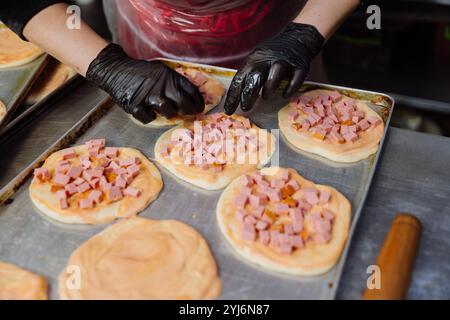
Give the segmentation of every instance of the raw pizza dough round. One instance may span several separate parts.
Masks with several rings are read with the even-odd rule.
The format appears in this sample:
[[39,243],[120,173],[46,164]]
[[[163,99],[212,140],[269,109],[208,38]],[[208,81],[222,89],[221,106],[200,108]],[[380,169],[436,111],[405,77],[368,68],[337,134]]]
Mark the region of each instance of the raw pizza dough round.
[[48,284],[44,277],[35,274],[11,264],[0,262],[0,300],[47,300]]
[[[134,299],[142,300],[151,299],[215,299],[220,295],[221,287],[221,282],[218,276],[216,263],[206,242],[198,232],[186,224],[173,220],[157,221],[135,217],[120,221],[82,244],[71,256],[67,264],[68,268],[59,276],[59,292],[62,299],[86,300],[103,299],[109,300]],[[80,277],[80,290],[66,284],[71,284],[72,272],[70,266],[77,266]]]
[[22,40],[12,31],[8,28],[4,27],[0,27],[0,69],[18,66],[28,63],[34,60],[38,57],[43,54],[42,50],[33,44]]
[[71,68],[55,60],[54,60],[49,63],[44,71],[39,78],[34,84],[25,100],[25,104],[32,105],[38,102],[44,98],[58,88],[77,73]]
[[[163,157],[160,151],[166,146],[170,144],[173,133],[180,129],[187,128],[192,130],[194,126],[194,120],[186,120],[183,124],[163,133],[157,141],[155,147],[155,159],[165,168],[177,177],[195,186],[208,190],[217,190],[222,189],[237,177],[246,172],[255,170],[264,167],[270,160],[275,150],[275,138],[271,133],[252,124],[252,129],[256,131],[258,135],[264,139],[264,145],[259,152],[258,160],[256,164],[244,163],[234,163],[226,164],[223,171],[219,172],[215,172],[211,169],[207,170],[203,170],[200,166],[181,163],[181,160],[173,161],[173,157],[169,158]],[[246,118],[235,114],[230,117],[241,120]]]
[[0,123],[4,117],[5,117],[7,109],[6,108],[6,107],[2,101],[0,101]]
[[[321,191],[327,191],[331,193],[331,201],[324,206],[334,213],[334,217],[331,234],[331,241],[325,244],[320,244],[308,241],[303,249],[294,250],[291,255],[282,255],[267,245],[257,242],[247,242],[242,237],[241,224],[236,217],[235,199],[241,187],[240,177],[235,180],[225,189],[218,202],[216,213],[219,226],[225,238],[242,258],[266,269],[295,275],[310,276],[322,274],[331,269],[339,259],[348,236],[351,217],[351,204],[342,194],[332,187],[324,185],[317,185],[301,176],[293,169],[288,169],[291,177],[297,181],[302,188],[314,187]],[[276,175],[278,168],[265,168],[260,171],[263,175]],[[318,209],[321,205],[315,205],[308,212]]]
[[[291,107],[288,105],[280,110],[278,116],[280,129],[287,141],[297,148],[304,151],[322,156],[333,161],[347,163],[356,162],[366,158],[374,153],[378,150],[379,144],[384,132],[384,122],[374,128],[372,127],[366,131],[358,133],[359,139],[355,142],[348,142],[340,144],[327,138],[322,141],[315,138],[308,132],[300,131],[296,131],[291,125],[289,118],[289,112]],[[380,116],[374,111],[362,100],[356,100],[357,109],[364,111],[366,117],[371,116],[376,117],[382,120]],[[318,89],[304,93],[304,95],[314,98],[323,94],[330,94],[329,90]],[[348,97],[343,96],[343,99],[348,99]],[[305,118],[305,115],[299,116]]]
[[[224,95],[225,91],[224,85],[218,80],[212,77],[204,75],[208,80],[205,85],[206,93],[212,97],[213,97],[213,101],[205,105],[204,114],[206,114],[217,106],[218,106]],[[159,114],[155,120],[148,124],[144,125],[139,121],[134,118],[135,117],[130,116],[133,121],[138,124],[142,126],[151,127],[161,127],[172,126],[180,124],[185,120],[191,119],[195,116],[181,116],[179,115],[173,118],[168,119],[160,115]],[[183,68],[184,72],[191,76],[195,76],[195,74],[201,72],[194,68]]]
[[[141,190],[143,194],[138,198],[133,198],[126,195],[122,200],[108,204],[105,200],[91,209],[81,209],[75,203],[84,195],[76,194],[69,199],[69,208],[65,210],[61,209],[55,192],[51,192],[51,182],[41,182],[36,178],[33,179],[29,189],[30,198],[39,211],[53,219],[64,223],[75,224],[103,224],[111,222],[116,219],[134,216],[143,210],[152,202],[157,198],[163,186],[163,182],[160,174],[158,170],[140,151],[130,148],[119,148],[119,159],[125,159],[135,157],[141,158],[141,171],[132,182],[130,186]],[[65,150],[61,150],[51,155],[45,162],[42,167],[49,170],[52,174],[55,171],[56,165],[62,159],[62,155]],[[88,155],[88,148],[85,144],[80,146],[72,147],[77,153],[78,157],[70,160],[72,165],[80,166],[80,158]]]

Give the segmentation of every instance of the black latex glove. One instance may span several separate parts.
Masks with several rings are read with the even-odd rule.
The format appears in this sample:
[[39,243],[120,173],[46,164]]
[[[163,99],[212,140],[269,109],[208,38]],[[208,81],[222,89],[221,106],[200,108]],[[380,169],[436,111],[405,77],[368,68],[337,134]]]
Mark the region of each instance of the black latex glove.
[[272,96],[282,80],[287,80],[288,84],[283,94],[286,99],[297,94],[309,71],[309,67],[311,62],[321,49],[325,41],[323,37],[314,26],[304,24],[290,23],[280,34],[275,37],[264,42],[251,53],[245,62],[243,66],[234,77],[228,92],[224,107],[226,113],[230,115],[234,113],[240,104],[243,111],[249,111],[255,103],[261,90],[263,99],[266,99]]
[[159,61],[147,61],[130,59],[120,46],[111,44],[106,47],[90,65],[85,78],[95,83],[112,96],[114,101],[119,104],[122,108],[144,124],[151,122],[156,118],[156,113],[168,118],[174,117],[178,114],[183,115],[202,113],[204,109],[204,100],[197,87],[187,79]]

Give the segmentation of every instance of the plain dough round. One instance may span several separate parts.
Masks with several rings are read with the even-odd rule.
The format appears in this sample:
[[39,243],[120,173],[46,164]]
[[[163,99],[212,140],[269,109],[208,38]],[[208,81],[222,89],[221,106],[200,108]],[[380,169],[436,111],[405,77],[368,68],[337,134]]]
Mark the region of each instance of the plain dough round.
[[[224,95],[225,91],[224,85],[218,80],[212,77],[205,75],[208,79],[208,81],[205,85],[208,93],[215,98],[212,103],[205,105],[204,114],[206,114],[217,106],[218,106]],[[153,128],[172,126],[182,124],[184,120],[192,119],[194,116],[177,116],[173,118],[168,119],[160,115],[158,115],[156,119],[148,124],[145,125],[130,115],[133,122],[142,126]],[[194,68],[184,68],[185,72],[189,74],[194,75],[198,70]]]
[[[297,131],[292,127],[288,117],[291,106],[288,105],[281,109],[278,115],[279,123],[279,127],[284,137],[295,147],[304,151],[322,156],[333,161],[347,163],[356,162],[366,158],[372,154],[376,153],[379,147],[379,143],[383,135],[384,129],[384,122],[376,127],[372,127],[366,131],[358,133],[359,138],[356,142],[340,144],[327,139],[323,141],[316,139],[306,132]],[[363,101],[357,99],[357,108],[365,112],[367,116],[375,116],[382,120],[380,116],[374,111]],[[304,95],[314,98],[322,94],[327,94],[332,91],[319,89],[304,93]]]
[[11,264],[0,262],[0,300],[47,300],[48,284],[44,277],[35,274]]
[[[331,193],[331,198],[329,203],[325,205],[325,208],[330,209],[335,215],[332,228],[331,239],[329,243],[325,244],[307,243],[303,249],[296,250],[290,255],[279,254],[268,246],[257,242],[247,242],[243,240],[241,231],[242,225],[235,217],[235,207],[234,202],[235,198],[239,193],[241,186],[239,178],[232,182],[224,191],[219,200],[216,213],[219,226],[225,238],[242,258],[251,262],[263,268],[278,272],[286,273],[295,275],[310,276],[322,274],[331,269],[337,262],[341,254],[348,236],[351,217],[351,206],[349,201],[340,193],[335,189],[331,187],[323,185],[317,185],[312,182],[305,179],[292,169],[288,169],[292,178],[296,180],[302,188],[314,187],[322,191],[327,191]],[[277,172],[278,168],[263,168],[260,173],[268,175]]]
[[80,276],[80,289],[67,286],[73,275],[71,268],[66,268],[59,277],[59,291],[61,299],[87,300],[102,299],[110,300],[129,299],[145,300],[150,299],[216,299],[221,293],[221,282],[218,276],[216,263],[206,242],[198,232],[186,224],[172,220],[158,221],[135,217],[120,221],[82,244],[71,256],[66,267],[77,266]]
[[[193,128],[193,121],[189,120],[181,125],[171,129],[162,134],[155,144],[155,159],[165,168],[177,177],[195,186],[208,190],[219,190],[224,188],[234,179],[246,172],[252,171],[263,167],[269,162],[276,148],[275,142],[275,138],[271,133],[266,130],[258,128],[256,125],[252,124],[252,129],[256,129],[260,132],[259,136],[268,138],[264,142],[264,146],[260,154],[261,156],[257,164],[227,164],[222,172],[216,173],[211,170],[204,170],[199,167],[182,164],[174,164],[168,159],[163,157],[160,152],[164,147],[170,143],[173,132],[181,128]],[[244,119],[244,117],[237,115],[233,115],[233,119]]]
[[43,51],[33,44],[29,42],[24,41],[8,28],[0,26],[0,69],[18,66],[28,63],[34,60],[38,57],[43,54]]
[[26,96],[25,104],[32,105],[38,102],[57,89],[68,80],[77,73],[71,68],[57,61],[53,60],[46,67],[44,71],[37,80],[32,87],[27,97]]
[[[141,167],[141,171],[131,184],[131,186],[139,189],[143,192],[139,198],[134,198],[126,196],[121,200],[110,204],[103,202],[92,209],[81,209],[77,206],[72,206],[64,210],[60,209],[59,203],[55,193],[51,192],[51,183],[41,183],[34,177],[29,189],[30,196],[32,201],[39,211],[53,219],[64,223],[75,224],[103,224],[111,222],[116,219],[134,216],[143,210],[152,202],[157,198],[163,186],[162,178],[158,170],[140,151],[130,148],[119,148],[119,158],[124,159],[134,157],[138,157],[142,160]],[[51,155],[45,162],[42,167],[54,172],[56,165],[62,158],[63,149]],[[77,162],[82,157],[88,155],[88,149],[86,145],[73,147],[78,155]],[[76,199],[76,195],[69,198],[69,204]]]

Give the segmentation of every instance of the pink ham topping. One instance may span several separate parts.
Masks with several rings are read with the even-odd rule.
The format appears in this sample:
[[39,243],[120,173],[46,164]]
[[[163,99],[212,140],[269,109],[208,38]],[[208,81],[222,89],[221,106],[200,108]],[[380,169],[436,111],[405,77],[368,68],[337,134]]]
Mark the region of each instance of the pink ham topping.
[[243,163],[239,159],[245,160],[249,153],[258,151],[264,144],[258,138],[252,127],[251,122],[247,119],[236,119],[221,113],[200,116],[200,120],[194,121],[194,129],[185,128],[176,130],[172,135],[170,143],[162,146],[158,152],[165,158],[169,158],[174,155],[182,160],[182,163],[200,168],[205,171],[209,170],[219,174],[224,170],[227,163]]
[[334,215],[326,206],[331,200],[332,196],[330,192],[312,187],[302,187],[290,174],[288,170],[283,169],[273,176],[265,176],[259,172],[242,176],[239,180],[241,184],[240,191],[235,199],[236,213],[235,217],[242,225],[242,238],[249,242],[257,242],[263,245],[267,245],[281,254],[290,255],[296,250],[304,248],[309,241],[318,244],[325,244],[330,241]]
[[[135,187],[130,186],[141,170],[141,159],[137,157],[123,159],[119,159],[119,148],[111,147],[106,147],[106,139],[95,139],[85,143],[88,148],[89,156],[79,157],[72,147],[61,152],[63,158],[57,163],[54,175],[46,168],[35,168],[34,175],[39,182],[48,182],[57,188],[56,193],[61,210],[69,209],[70,205],[77,205],[82,209],[91,209],[105,201],[109,203],[121,200],[125,197],[139,198],[143,192]],[[69,198],[86,193],[90,194],[75,201],[69,202]]]
[[[379,117],[373,116],[366,117],[364,111],[358,109],[355,100],[348,97],[343,97],[338,91],[333,91],[328,95],[322,95],[313,99],[304,95],[291,101],[288,118],[295,130],[301,130],[309,133],[315,138],[322,140],[330,140],[337,143],[353,143],[359,140],[359,133],[376,127],[383,123]],[[303,114],[307,120],[300,120],[305,119],[299,116]]]

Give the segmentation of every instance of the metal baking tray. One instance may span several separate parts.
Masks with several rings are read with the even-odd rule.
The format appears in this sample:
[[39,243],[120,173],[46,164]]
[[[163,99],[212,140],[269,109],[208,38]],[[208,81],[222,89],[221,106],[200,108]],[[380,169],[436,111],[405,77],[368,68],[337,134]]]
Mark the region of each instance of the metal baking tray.
[[[298,277],[266,271],[241,259],[224,239],[217,224],[215,212],[217,201],[222,191],[205,191],[183,183],[158,165],[164,181],[164,188],[158,199],[139,215],[153,219],[177,219],[194,227],[206,238],[216,259],[223,284],[221,299],[333,299],[335,295],[353,232],[370,186],[382,148],[384,137],[377,153],[365,160],[352,164],[338,164],[304,153],[298,153],[281,138],[278,146],[280,166],[293,168],[307,178],[317,183],[331,185],[344,194],[352,204],[352,224],[348,241],[340,260],[330,272],[317,277]],[[55,150],[70,144],[79,144],[95,137],[106,137],[109,145],[136,147],[152,160],[155,141],[167,128],[158,129],[138,126],[118,107],[109,108],[110,104],[102,103],[95,108],[54,145],[50,148],[26,170],[0,192],[0,198],[5,200],[7,196],[13,196],[0,207],[0,260],[11,262],[46,276],[50,283],[50,298],[57,299],[57,277],[63,269],[71,253],[81,244],[108,226],[74,226],[57,223],[40,215],[30,202],[28,194],[31,170]],[[367,100],[370,106],[382,115],[387,129],[394,102],[389,96],[373,92],[309,82],[302,89],[325,88],[336,89],[346,94]],[[268,129],[277,129],[277,110],[287,102],[279,99],[268,101],[259,101],[253,112],[247,115],[258,125]],[[180,64],[193,66],[216,77],[226,85],[230,83],[234,70],[170,61],[166,61],[169,65]],[[214,110],[222,110],[222,105]]]
[[51,106],[53,101],[55,101],[60,98],[66,93],[70,90],[74,89],[83,79],[79,74],[73,76],[52,92],[36,103],[32,105],[27,106],[22,104],[18,107],[8,123],[0,131],[0,144],[6,139],[7,139],[23,126],[25,125],[44,111]]
[[34,60],[21,66],[8,68],[4,69],[0,69],[0,100],[5,104],[7,111],[5,117],[0,120],[0,131],[6,126],[16,110],[23,100],[40,73],[43,71],[48,61],[48,54],[44,54]]

